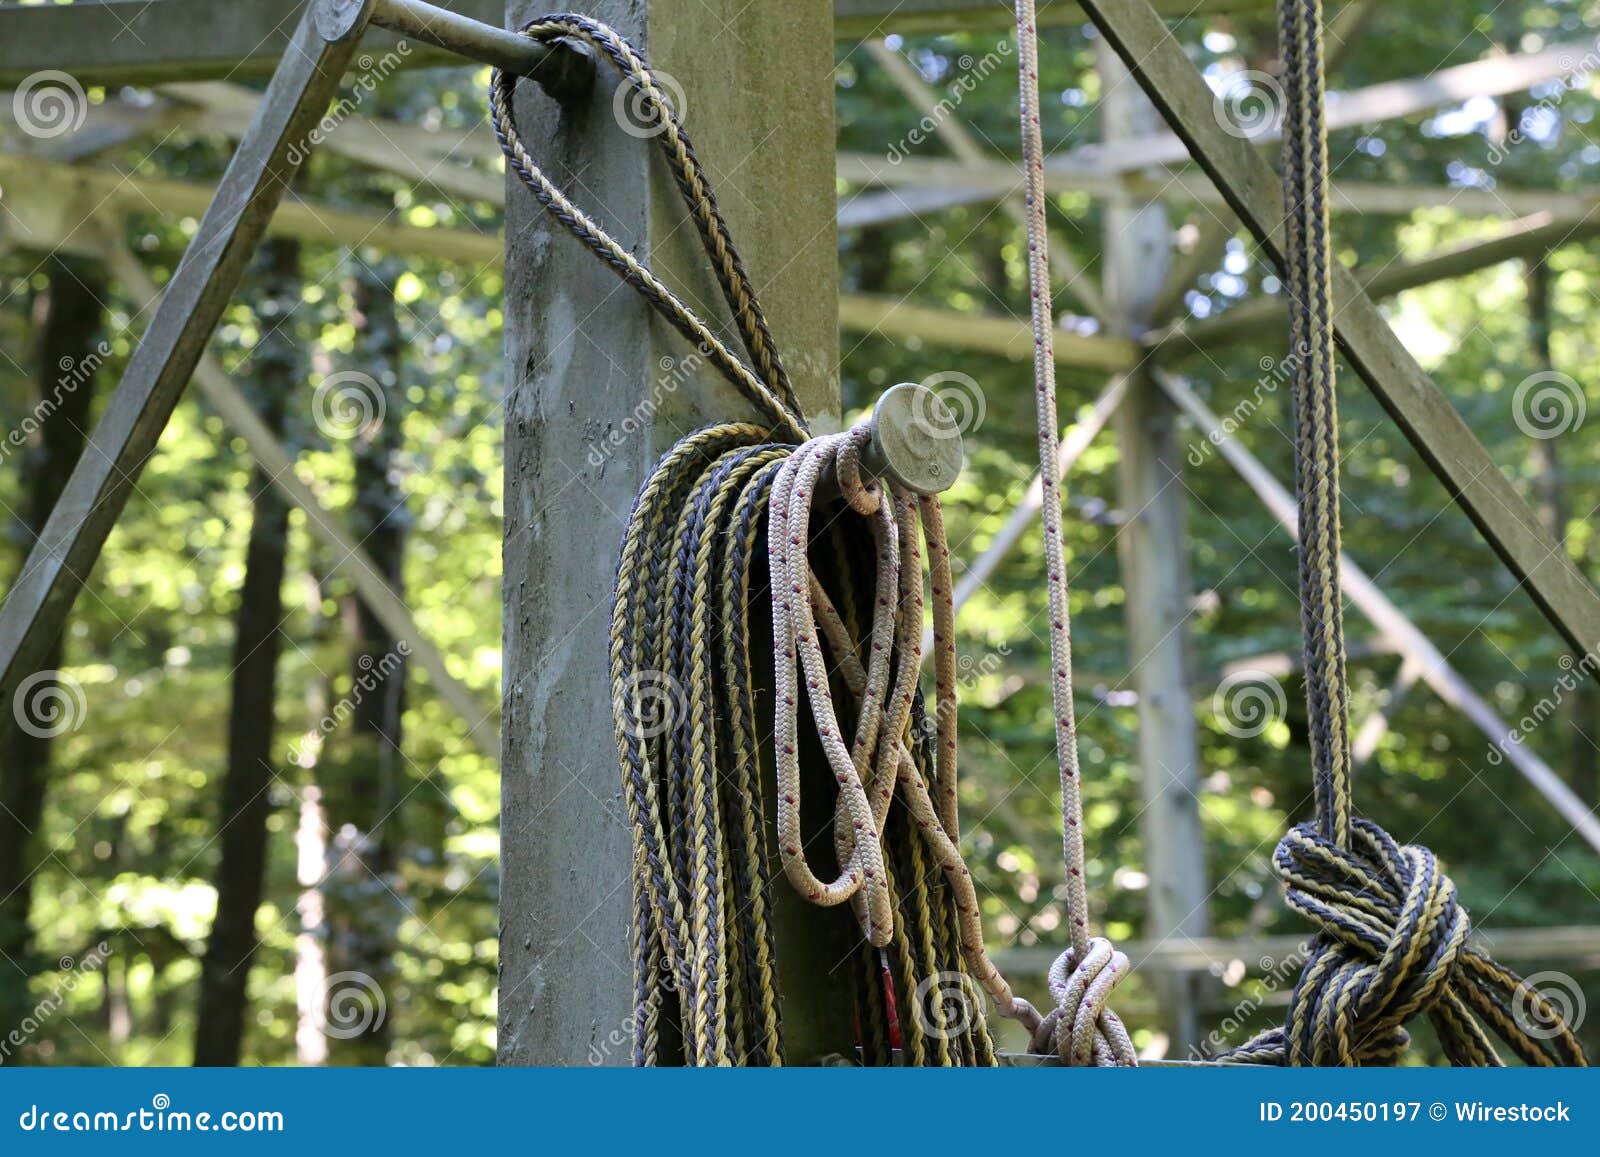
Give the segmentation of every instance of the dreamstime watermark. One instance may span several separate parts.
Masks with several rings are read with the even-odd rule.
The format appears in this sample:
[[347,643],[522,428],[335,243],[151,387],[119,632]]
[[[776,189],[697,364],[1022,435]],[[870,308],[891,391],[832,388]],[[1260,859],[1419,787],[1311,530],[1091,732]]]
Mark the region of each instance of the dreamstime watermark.
[[291,144],[286,155],[289,165],[301,166],[312,151],[323,143],[338,126],[357,113],[387,77],[399,70],[412,51],[409,41],[401,40],[380,58],[375,58],[370,54],[362,54],[355,63],[358,71],[348,94],[342,94],[317,124],[302,139]]
[[[957,655],[955,672],[957,695],[948,699],[940,698],[934,712],[924,712],[920,719],[920,733],[927,742],[937,742],[938,729],[943,713],[958,712],[963,693],[974,693],[984,680],[1001,672],[1005,666],[1005,660],[1013,653],[1009,643],[1001,642],[978,657],[965,652]],[[954,715],[947,720],[954,724]]]
[[1510,126],[1501,140],[1490,142],[1487,154],[1488,163],[1496,167],[1506,159],[1510,151],[1536,135],[1523,127],[1539,123],[1552,124],[1558,119],[1558,109],[1564,101],[1567,94],[1585,87],[1590,77],[1600,66],[1600,37],[1597,37],[1588,52],[1575,61],[1564,55],[1558,60],[1562,74],[1558,88],[1535,103],[1522,108],[1517,125]]
[[87,976],[98,973],[112,954],[108,944],[102,941],[78,959],[68,956],[61,957],[58,968],[64,974],[47,995],[36,1004],[20,1023],[10,1029],[0,1041],[0,1063],[7,1061],[30,1041],[62,1007]]
[[643,670],[634,673],[618,691],[615,702],[619,728],[626,735],[638,741],[653,739],[667,732],[686,713],[687,701],[683,687],[670,674],[655,670]]
[[1230,72],[1211,80],[1215,101],[1213,111],[1217,125],[1230,135],[1243,139],[1251,139],[1274,131],[1281,125],[1285,100],[1284,91],[1278,79],[1265,72],[1247,69]]
[[399,640],[394,649],[378,657],[363,653],[357,661],[358,672],[353,679],[350,691],[290,748],[289,761],[296,766],[312,767],[327,737],[353,716],[358,708],[372,695],[378,692],[401,667],[413,650],[408,640]]
[[921,429],[934,438],[946,439],[975,432],[983,425],[987,415],[986,395],[975,379],[962,371],[949,370],[930,374],[919,383],[927,393],[919,392],[913,395],[912,420]]
[[1294,985],[1304,967],[1310,947],[1310,941],[1303,941],[1292,951],[1279,958],[1264,955],[1257,963],[1262,975],[1261,983],[1248,995],[1235,1004],[1203,1041],[1190,1047],[1190,1060],[1207,1060],[1226,1050],[1235,1036],[1267,1002],[1270,997]]
[[364,1035],[383,1025],[387,1014],[387,1003],[381,987],[375,979],[367,973],[356,971],[345,971],[329,975],[324,983],[325,1035],[333,1039],[350,1040]]
[[87,702],[83,687],[76,679],[60,670],[37,671],[22,680],[13,696],[13,716],[19,729],[26,734],[38,739],[51,739],[79,729],[86,718]]
[[1512,399],[1513,417],[1518,429],[1527,436],[1543,440],[1555,438],[1579,428],[1586,417],[1586,395],[1581,385],[1571,376],[1555,371],[1542,371],[1524,378],[1514,390]]
[[1494,766],[1499,766],[1505,761],[1510,747],[1523,745],[1528,736],[1557,714],[1568,697],[1595,678],[1600,669],[1600,656],[1590,650],[1577,659],[1568,654],[1562,655],[1558,662],[1562,670],[1550,690],[1544,695],[1510,727],[1500,744],[1491,744],[1487,753],[1487,761]]
[[981,58],[964,53],[955,60],[957,75],[946,85],[944,94],[910,131],[886,150],[886,160],[892,165],[898,165],[909,156],[912,149],[919,147],[933,137],[942,125],[954,115],[968,96],[1011,56],[1014,50],[1010,39],[997,41]]
[[604,1036],[592,1042],[587,1053],[587,1063],[593,1067],[600,1067],[609,1063],[621,1050],[628,1049],[637,1042],[640,1029],[661,1013],[659,1002],[665,997],[679,993],[678,976],[664,956],[658,961],[661,979],[651,999],[657,1002],[654,1006],[635,1007],[619,1023]]
[[653,383],[649,395],[638,403],[621,422],[596,441],[591,441],[587,457],[590,467],[599,468],[634,437],[649,426],[667,400],[696,377],[710,355],[710,350],[703,346],[681,358],[663,354],[658,363],[660,374]]
[[1296,351],[1281,359],[1263,356],[1258,363],[1260,373],[1250,394],[1239,401],[1219,420],[1217,427],[1206,432],[1203,441],[1190,447],[1187,457],[1190,466],[1201,466],[1221,444],[1229,439],[1253,418],[1268,397],[1273,396],[1283,384],[1293,379],[1308,352],[1303,343]]
[[1213,694],[1212,709],[1223,731],[1234,738],[1244,739],[1259,736],[1273,724],[1284,718],[1287,712],[1287,698],[1280,681],[1264,671],[1245,669],[1228,674]]
[[18,126],[27,135],[44,141],[79,131],[87,119],[88,101],[84,87],[71,74],[58,70],[43,70],[27,76],[13,93],[13,113]]
[[915,1025],[922,1034],[930,1039],[953,1040],[966,1034],[983,1021],[984,1009],[983,994],[972,977],[961,971],[940,971],[926,977],[918,984],[913,996],[912,1013]]
[[1585,995],[1575,979],[1568,974],[1556,971],[1542,971],[1522,978],[1512,997],[1512,1017],[1520,1029],[1528,1036],[1540,1040],[1549,1040],[1563,1034],[1564,1029],[1579,1030],[1585,1021],[1587,1008]]
[[0,444],[0,463],[15,451],[26,447],[44,425],[61,407],[66,399],[92,380],[113,352],[108,342],[100,341],[94,350],[81,357],[62,357],[58,363],[60,373],[48,397],[42,397],[22,419],[7,432]]
[[618,125],[629,135],[639,139],[651,139],[666,132],[669,115],[681,123],[686,119],[687,108],[686,93],[680,82],[671,74],[653,69],[651,74],[658,87],[656,96],[668,107],[663,109],[646,92],[642,85],[631,77],[618,84],[613,94],[613,115]]
[[345,441],[360,437],[370,438],[382,425],[386,415],[386,395],[378,381],[370,375],[360,371],[348,370],[327,375],[315,389],[312,400],[313,418],[316,427],[331,441]]

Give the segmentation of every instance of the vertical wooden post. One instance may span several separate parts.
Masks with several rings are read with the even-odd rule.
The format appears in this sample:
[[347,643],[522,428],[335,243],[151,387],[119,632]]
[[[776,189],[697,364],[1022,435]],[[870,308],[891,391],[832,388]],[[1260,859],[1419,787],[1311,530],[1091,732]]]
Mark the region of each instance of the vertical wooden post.
[[[1149,882],[1148,935],[1156,940],[1207,935],[1205,858],[1198,809],[1198,754],[1186,626],[1191,591],[1184,527],[1181,448],[1176,437],[1173,406],[1146,372],[1135,369],[1114,421],[1120,448],[1119,499],[1130,520],[1118,536],[1133,677],[1138,696],[1139,750],[1144,801],[1141,824]],[[1172,260],[1170,221],[1162,205],[1114,202],[1107,207],[1105,254],[1106,299],[1121,336],[1136,336],[1148,323],[1150,305],[1160,293]],[[1109,142],[1160,132],[1161,119],[1104,41],[1098,51],[1105,139]],[[1191,977],[1174,972],[1160,993],[1175,1054],[1188,1052],[1200,1039]]]
[[[658,456],[687,431],[715,420],[752,417],[748,405],[628,287],[555,224],[512,176],[507,215],[506,339],[507,366],[500,1061],[512,1064],[628,1063],[632,996],[629,937],[632,858],[614,746],[608,666],[610,599],[618,547],[633,498]],[[707,5],[703,0],[598,0],[585,11],[611,24],[644,50],[672,92],[763,300],[775,335],[815,429],[838,428],[832,6],[762,0],[746,6]],[[725,315],[705,258],[654,140],[645,140],[604,64],[592,95],[563,108],[529,83],[520,91],[518,111],[525,138],[551,176],[690,302],[719,325]],[[848,1045],[828,1019],[791,999],[810,969],[781,958],[789,1050],[796,1061]],[[519,0],[508,5],[508,25],[519,26],[545,6]],[[816,961],[818,987],[834,960]]]

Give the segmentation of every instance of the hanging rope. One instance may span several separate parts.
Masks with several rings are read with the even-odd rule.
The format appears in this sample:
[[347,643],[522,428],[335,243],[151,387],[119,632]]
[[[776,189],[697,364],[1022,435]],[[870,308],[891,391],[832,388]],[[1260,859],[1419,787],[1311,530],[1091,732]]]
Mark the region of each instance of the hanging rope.
[[[567,37],[591,45],[619,71],[662,148],[711,261],[753,370],[684,303],[543,175],[521,140],[513,114],[516,77],[496,72],[490,101],[496,130],[512,168],[549,212],[700,349],[770,423],[715,425],[684,438],[657,465],[635,501],[619,562],[610,651],[617,742],[634,848],[635,1063],[781,1064],[784,1059],[762,778],[761,680],[750,656],[761,635],[751,607],[770,603],[777,852],[785,876],[804,898],[825,908],[849,903],[863,938],[849,981],[865,1064],[964,1065],[997,1063],[974,985],[1028,1030],[1034,1051],[1049,1049],[1071,1064],[1135,1064],[1131,1040],[1105,1001],[1128,965],[1106,940],[1089,937],[1060,522],[1053,468],[1056,456],[1048,281],[1040,191],[1030,195],[1041,216],[1029,224],[1040,349],[1041,461],[1048,467],[1046,528],[1072,946],[1049,973],[1057,1007],[1046,1017],[1014,993],[985,953],[977,892],[959,850],[953,582],[939,501],[863,477],[861,459],[871,424],[811,439],[750,282],[677,114],[637,52],[611,28],[582,16],[554,15],[530,22],[523,34],[544,42]],[[802,810],[808,744],[818,746],[836,792],[829,831],[807,833]],[[920,686],[925,558],[934,630],[935,711],[928,719]],[[1026,63],[1023,124],[1032,127],[1030,180],[1039,160],[1036,75]],[[810,846],[830,836],[835,871],[817,875]],[[1026,54],[1036,62],[1031,3],[1025,6]]]
[[[750,656],[766,639],[755,608],[770,602],[774,637],[783,641],[774,663],[778,854],[785,873],[808,898],[828,906],[850,902],[865,939],[842,987],[855,1004],[863,1062],[926,1064],[995,1064],[995,1053],[975,1000],[979,983],[1008,1015],[1040,1017],[1013,996],[984,953],[976,894],[958,850],[955,804],[955,669],[948,556],[937,502],[863,481],[858,460],[870,427],[812,440],[752,287],[685,131],[644,61],[620,34],[584,16],[556,15],[532,21],[523,34],[545,41],[568,37],[591,45],[618,70],[661,146],[715,271],[752,369],[682,301],[544,177],[518,135],[513,108],[515,76],[495,74],[490,108],[510,165],[550,213],[685,335],[755,406],[769,426],[724,423],[687,436],[658,463],[634,504],[618,569],[611,652],[617,739],[634,848],[635,1063],[778,1064],[784,1061],[762,774],[762,679]],[[838,790],[831,829],[839,877],[824,884],[811,870],[801,819],[801,746],[819,741]],[[925,547],[931,564],[940,702],[931,733],[918,686]],[[819,501],[815,487],[826,470],[840,496]],[[798,722],[802,703],[810,706],[816,729],[803,737]]]
[[1501,1065],[1486,1026],[1528,1065],[1585,1064],[1581,1046],[1555,1008],[1534,988],[1466,942],[1471,925],[1452,884],[1427,848],[1399,845],[1372,821],[1352,818],[1348,707],[1340,582],[1339,444],[1331,297],[1321,0],[1278,0],[1286,111],[1283,138],[1287,270],[1300,532],[1300,590],[1316,819],[1293,828],[1275,850],[1274,864],[1286,887],[1288,904],[1318,927],[1290,1002],[1286,1026],[1263,1033],[1227,1055],[1230,1060],[1277,1064],[1355,1065],[1395,1063],[1407,1048],[1406,1020],[1424,1013],[1433,1024],[1447,1059],[1458,1065]]
[[1070,624],[1060,493],[1057,479],[1058,441],[1055,390],[1054,328],[1046,219],[1038,72],[1038,46],[1034,0],[1017,0],[1021,140],[1026,177],[1026,211],[1034,353],[1038,446],[1042,492],[1041,512],[1046,556],[1053,709],[1060,784],[1070,946],[1050,971],[1050,988],[1058,1004],[1035,1035],[1031,1050],[1056,1052],[1067,1063],[1085,1064],[1092,1054],[1095,1064],[1136,1064],[1136,1054],[1125,1028],[1106,1002],[1112,989],[1129,971],[1128,959],[1105,938],[1090,937],[1081,786],[1073,696]]

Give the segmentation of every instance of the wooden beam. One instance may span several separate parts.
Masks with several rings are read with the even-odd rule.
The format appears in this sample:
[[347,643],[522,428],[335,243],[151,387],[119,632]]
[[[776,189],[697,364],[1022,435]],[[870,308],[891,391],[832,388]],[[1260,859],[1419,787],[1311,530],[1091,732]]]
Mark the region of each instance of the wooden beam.
[[[0,207],[8,236],[14,243],[31,248],[93,248],[98,245],[96,219],[104,214],[145,213],[153,210],[179,217],[202,217],[219,191],[198,183],[120,173],[112,170],[0,154],[0,181],[6,192]],[[373,248],[443,261],[488,265],[500,263],[504,252],[498,233],[459,229],[423,228],[400,224],[387,217],[292,198],[284,201],[264,227],[271,235],[295,237],[310,244]]]
[[[1244,966],[1246,976],[1285,971],[1293,977],[1307,950],[1306,936],[1286,935],[1228,939],[1206,938],[1184,941],[1125,941],[1118,943],[1138,971],[1205,971],[1218,973],[1236,963]],[[1566,926],[1562,927],[1473,929],[1472,940],[1495,958],[1504,962],[1549,960],[1600,962],[1600,926]],[[1042,945],[1001,949],[992,955],[997,967],[1008,974],[1026,975],[1044,972],[1059,953],[1057,949]]]
[[[434,692],[464,721],[468,740],[497,768],[499,764],[498,728],[493,725],[493,714],[450,672],[443,654],[421,630],[408,606],[390,585],[362,545],[347,532],[344,519],[327,508],[314,490],[296,472],[294,460],[211,353],[201,356],[193,375],[197,386],[217,415],[244,441],[249,452],[284,498],[304,513],[308,531],[331,550],[332,571],[346,570],[356,591],[395,638],[407,640],[417,665],[426,671]],[[133,299],[143,305],[139,315],[156,306],[161,293],[137,257],[107,229],[105,256],[107,269]]]
[[[1541,213],[1513,222],[1495,236],[1447,247],[1414,262],[1393,261],[1375,269],[1353,268],[1353,275],[1370,298],[1379,299],[1443,280],[1458,278],[1507,261],[1545,253],[1555,248],[1600,234],[1600,212],[1595,212],[1577,221],[1557,219],[1548,213]],[[1266,332],[1281,336],[1279,322],[1285,309],[1282,297],[1261,297],[1209,318],[1181,323],[1162,334],[1152,335],[1150,347],[1158,358],[1168,358]]]
[[[84,85],[144,85],[181,80],[258,78],[270,75],[285,49],[305,0],[251,0],[247,3],[220,4],[215,0],[99,0],[68,5],[0,5],[0,88],[13,88],[41,69],[65,70]],[[1012,18],[1007,7],[988,0],[836,0],[838,38],[855,41],[891,33],[923,35],[962,31],[1006,31]],[[1158,0],[1159,7],[1172,19],[1268,9],[1270,0]],[[504,28],[503,0],[439,0],[440,6],[463,16]],[[409,42],[403,67],[460,66],[459,58],[414,39]],[[1050,0],[1040,5],[1040,23],[1047,26],[1083,23],[1083,11],[1069,0]],[[395,35],[375,28],[366,46],[381,55],[401,42]]]
[[[506,1064],[628,1063],[634,988],[628,956],[634,862],[620,791],[609,675],[610,597],[626,516],[658,456],[696,426],[752,414],[734,388],[699,366],[698,354],[543,210],[518,182],[509,195],[505,338],[507,342],[503,817],[499,1057]],[[834,56],[830,9],[820,4],[707,5],[703,0],[596,0],[585,10],[616,27],[686,91],[696,150],[711,177],[805,408],[817,428],[838,428],[837,250],[833,202]],[[618,238],[692,303],[721,300],[709,264],[656,144],[625,132],[612,113],[612,86],[603,82],[583,106],[564,112],[527,85],[519,95],[521,125],[552,177],[605,217]],[[851,1002],[838,1000],[838,966],[854,963],[859,934],[847,906],[824,910],[808,904],[778,875],[773,885],[786,1049],[794,1064],[853,1050],[856,1040]],[[545,9],[542,0],[515,0],[508,17],[514,25]]]
[[[839,302],[839,323],[845,331],[989,352],[1017,360],[1032,360],[1033,334],[1028,322],[1007,318],[925,307],[890,298],[862,295],[843,295]],[[1110,371],[1128,369],[1140,361],[1140,346],[1131,339],[1058,330],[1055,336],[1056,361],[1063,365]]]
[[[500,161],[501,150],[487,126],[430,131],[418,125],[351,114],[338,118],[318,147],[364,164],[469,200],[504,206],[505,194],[503,174],[484,168],[470,167],[469,162],[492,166]],[[164,95],[199,107],[201,114],[193,121],[196,130],[213,132],[238,140],[251,123],[259,104],[259,94],[233,84],[211,81],[163,85],[159,90]]]
[[[1130,370],[1127,391],[1113,418],[1118,447],[1118,503],[1127,518],[1116,534],[1128,645],[1128,680],[1137,694],[1137,748],[1142,804],[1138,818],[1144,866],[1149,878],[1144,929],[1154,939],[1203,937],[1209,933],[1206,857],[1199,810],[1199,751],[1190,650],[1189,617],[1193,599],[1183,487],[1184,454],[1177,437],[1177,412],[1143,365]],[[1172,226],[1163,205],[1120,201],[1106,206],[1102,244],[1112,332],[1137,339],[1149,324],[1152,306],[1172,265]],[[1129,77],[1121,61],[1102,42],[1096,46],[1098,71],[1106,94],[1101,104],[1104,140],[1108,149],[1155,131],[1160,117]],[[1164,1025],[1179,1054],[1201,1044],[1197,988],[1189,977],[1169,977],[1159,985]]]
[[[1021,187],[1021,171],[1011,160],[997,159],[960,163],[945,157],[902,157],[894,161],[875,155],[842,152],[838,159],[838,176],[849,184],[884,187],[890,193],[859,193],[841,206],[841,227],[883,223],[917,214],[1005,197]],[[1385,185],[1363,182],[1344,182],[1333,185],[1331,201],[1333,211],[1403,216],[1419,210],[1449,208],[1465,216],[1514,217],[1549,211],[1555,219],[1578,220],[1588,215],[1600,197],[1588,192],[1499,187],[1494,189],[1419,185]],[[1087,163],[1046,169],[1045,187],[1054,194],[1086,193],[1093,197],[1200,206],[1217,211],[1228,221],[1232,211],[1223,193],[1201,172],[1189,169],[1163,169],[1155,175],[1138,172],[1117,174]]]
[[[251,0],[247,3],[218,4],[215,0],[98,0],[92,3],[0,6],[0,88],[14,88],[42,69],[65,71],[83,86],[149,85],[165,81],[229,78],[234,80],[270,77],[290,44],[307,0]],[[458,57],[413,40],[404,55],[405,66],[460,65]],[[445,0],[455,11],[499,24],[499,0]],[[363,41],[364,50],[378,56],[398,48],[399,37],[375,28]],[[342,60],[339,68],[350,67],[353,60]]]
[[364,27],[365,12],[358,8],[340,39],[326,40],[308,10],[271,84],[249,139],[234,157],[144,337],[132,357],[56,507],[0,609],[0,693],[9,698],[17,679],[34,668],[43,648],[57,634],[182,393],[265,228],[300,166],[293,154],[327,109]]
[[[1336,263],[1332,271],[1336,336],[1345,355],[1426,462],[1561,635],[1581,654],[1600,648],[1600,597],[1539,525],[1536,516],[1450,403],[1408,352],[1351,273]],[[1079,0],[1170,125],[1184,140],[1244,223],[1281,269],[1283,262],[1280,181],[1251,143],[1225,131],[1212,91],[1147,0]]]
[[[1346,596],[1406,661],[1419,668],[1419,677],[1448,704],[1461,712],[1481,731],[1490,744],[1544,796],[1590,846],[1600,852],[1600,818],[1549,765],[1537,756],[1450,664],[1445,656],[1378,587],[1347,554],[1340,554],[1340,568]],[[1205,439],[1224,457],[1291,536],[1298,538],[1298,510],[1292,495],[1217,418],[1185,381],[1158,369],[1154,378],[1195,424]]]
[[[1571,76],[1595,50],[1591,39],[1554,44],[1532,53],[1502,55],[1436,70],[1422,76],[1375,84],[1357,90],[1329,93],[1326,121],[1330,131],[1378,124],[1477,97],[1498,97]],[[1128,172],[1159,165],[1188,162],[1191,150],[1180,132],[1150,136],[1112,146],[1088,146],[1071,152],[1057,162],[1062,166],[1090,162],[1104,172]],[[1247,140],[1256,147],[1281,139],[1281,125],[1276,120]],[[1101,0],[1085,6],[1092,16],[1116,8],[1116,0]],[[1220,107],[1215,118],[1219,132],[1227,114]]]
[[[1014,28],[1014,16],[1007,5],[985,0],[835,0],[836,34],[840,39],[857,40],[893,34],[908,36],[971,32],[1005,32]],[[1156,0],[1157,9],[1168,19],[1178,20],[1270,10],[1270,0]],[[1039,27],[1058,27],[1084,23],[1083,11],[1073,0],[1045,0],[1037,6]]]

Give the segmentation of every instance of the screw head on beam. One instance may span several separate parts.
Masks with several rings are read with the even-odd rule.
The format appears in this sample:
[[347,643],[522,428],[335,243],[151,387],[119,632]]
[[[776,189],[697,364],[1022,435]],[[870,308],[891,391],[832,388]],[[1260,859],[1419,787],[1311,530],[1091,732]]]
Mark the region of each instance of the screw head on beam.
[[314,0],[313,17],[318,32],[327,43],[337,43],[359,34],[365,30],[377,0]]
[[863,452],[863,466],[871,473],[920,495],[938,495],[953,486],[964,464],[964,451],[959,422],[954,412],[935,391],[916,383],[901,383],[884,392],[876,405],[871,419],[872,437]]

